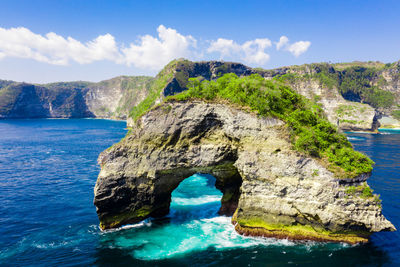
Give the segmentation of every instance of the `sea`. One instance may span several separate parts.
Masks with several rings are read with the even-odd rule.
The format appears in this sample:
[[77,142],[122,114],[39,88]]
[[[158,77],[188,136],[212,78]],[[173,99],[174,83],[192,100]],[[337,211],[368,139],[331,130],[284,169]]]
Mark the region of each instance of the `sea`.
[[[99,170],[97,159],[99,153],[124,137],[127,131],[123,121],[92,119],[34,119],[30,120],[0,120],[0,266],[219,266],[400,266],[400,232],[373,233],[370,243],[362,245],[349,245],[340,243],[298,242],[268,238],[243,237],[236,233],[228,217],[217,215],[222,195],[214,186],[215,177],[197,174],[184,180],[173,192],[170,215],[160,219],[149,219],[138,224],[125,226],[115,230],[101,231],[93,202],[93,190]],[[368,182],[375,192],[381,196],[384,215],[400,230],[400,130],[382,130],[380,134],[360,133],[346,133],[356,149],[369,155],[376,163],[371,177]]]

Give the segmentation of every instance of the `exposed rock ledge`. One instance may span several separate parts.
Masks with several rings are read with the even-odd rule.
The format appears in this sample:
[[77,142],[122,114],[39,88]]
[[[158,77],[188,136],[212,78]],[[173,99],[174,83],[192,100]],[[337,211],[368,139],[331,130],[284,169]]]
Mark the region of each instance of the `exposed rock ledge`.
[[101,170],[95,188],[95,196],[94,200],[102,229],[114,228],[125,224],[139,222],[148,217],[164,216],[169,213],[172,192],[181,181],[195,173],[209,173],[217,178],[216,187],[223,192],[220,214],[230,215],[234,213],[233,220],[237,231],[243,234],[269,236],[281,238],[318,240],[325,241],[341,241],[351,243],[366,242],[371,232],[395,230],[394,226],[382,215],[381,206],[372,199],[348,195],[345,190],[351,185],[358,185],[365,180],[365,176],[358,180],[338,180],[316,160],[302,155],[292,149],[287,134],[284,122],[273,118],[262,119],[253,114],[222,104],[194,102],[165,103],[149,112],[139,120],[130,133],[119,143],[100,154],[99,159]]

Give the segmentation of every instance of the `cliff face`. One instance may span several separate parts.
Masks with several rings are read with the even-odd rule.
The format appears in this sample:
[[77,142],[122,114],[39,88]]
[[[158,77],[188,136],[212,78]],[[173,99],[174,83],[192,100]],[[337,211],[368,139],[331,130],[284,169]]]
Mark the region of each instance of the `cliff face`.
[[374,196],[363,197],[355,188],[365,188],[368,174],[352,179],[338,179],[316,160],[293,150],[284,122],[274,118],[264,118],[226,104],[209,103],[193,102],[167,102],[148,112],[135,123],[131,132],[120,142],[99,155],[101,170],[95,188],[95,196],[94,200],[102,229],[114,228],[129,223],[135,223],[150,217],[158,217],[168,214],[172,191],[186,178],[195,173],[208,173],[217,178],[216,187],[223,192],[220,214],[233,215],[233,222],[237,231],[243,234],[269,236],[281,238],[338,241],[351,243],[366,242],[371,232],[396,230],[392,224],[383,217],[379,203]]
[[344,131],[356,131],[363,130],[372,131],[376,130],[378,125],[376,123],[377,118],[375,109],[367,104],[345,100],[339,92],[337,88],[330,88],[315,79],[300,79],[298,80],[288,82],[290,86],[300,94],[316,102],[321,105],[325,112],[329,121]]
[[140,103],[148,94],[149,83],[155,78],[142,76],[137,77],[121,76],[112,79],[89,85],[83,91],[86,104],[89,110],[97,117],[126,119],[127,116],[132,108]]
[[286,82],[300,93],[321,104],[327,112],[328,117],[332,123],[336,120],[340,128],[344,130],[375,130],[380,125],[386,127],[400,127],[400,113],[399,109],[400,99],[400,61],[389,64],[385,64],[377,62],[358,62],[335,64],[329,64],[325,63],[294,66],[272,70],[266,75],[269,77],[279,77]]
[[[239,63],[222,62],[218,61],[198,62],[193,62],[186,60],[176,60],[166,66],[155,80],[163,80],[162,87],[155,90],[150,89],[151,96],[146,98],[146,106],[150,106],[161,102],[163,98],[185,90],[189,78],[196,78],[212,80],[226,73],[234,73],[239,76],[245,76],[257,73],[267,79],[279,80],[286,83],[302,95],[320,104],[326,113],[329,121],[345,131],[361,130],[374,131],[380,126],[378,120],[385,116],[383,126],[395,127],[400,126],[400,121],[393,116],[392,112],[396,110],[400,101],[400,62],[385,65],[381,63],[365,63],[361,62],[344,64],[313,64],[298,66],[286,67],[270,70],[254,69]],[[146,108],[135,108],[128,120],[128,126],[132,125],[135,118],[141,115]]]
[[0,118],[47,118],[51,117],[56,118],[70,118],[93,117],[93,115],[87,108],[85,103],[84,96],[81,91],[72,89],[66,90],[50,90],[44,87],[21,83],[12,83],[0,91]]
[[[343,130],[358,130],[375,131],[380,124],[385,127],[400,127],[400,62],[385,64],[374,62],[360,62],[337,64],[329,64],[325,63],[286,67],[270,70],[254,69],[239,63],[223,62],[219,61],[193,62],[186,60],[175,60],[170,63],[155,77],[143,77],[122,76],[97,83],[79,82],[59,83],[43,85],[30,85],[43,92],[30,100],[23,97],[15,97],[20,92],[18,88],[22,84],[9,81],[0,81],[0,118],[53,117],[97,117],[127,119],[128,126],[132,125],[134,120],[150,107],[161,102],[163,98],[186,90],[188,79],[197,77],[201,79],[212,80],[226,73],[234,73],[241,77],[257,73],[267,79],[279,80],[289,85],[299,93],[320,104],[323,108],[329,120]],[[14,106],[19,108],[15,111]],[[39,106],[43,108],[41,112]]]
[[139,103],[147,96],[148,84],[154,79],[150,77],[132,77],[122,76],[97,83],[81,82],[51,83],[53,84],[37,85],[7,81],[0,81],[0,118],[75,118],[96,117],[125,119],[131,108]]

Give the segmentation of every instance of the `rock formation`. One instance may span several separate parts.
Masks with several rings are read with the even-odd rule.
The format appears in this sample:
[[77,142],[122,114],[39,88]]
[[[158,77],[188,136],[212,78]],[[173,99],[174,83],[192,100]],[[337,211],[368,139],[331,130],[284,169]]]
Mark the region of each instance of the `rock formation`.
[[[324,110],[330,122],[336,125],[344,131],[376,131],[379,126],[378,120],[383,117],[388,117],[383,125],[387,127],[400,127],[400,120],[393,119],[392,112],[400,103],[400,62],[386,65],[374,62],[370,63],[360,62],[340,64],[330,64],[324,63],[285,67],[269,70],[251,68],[239,63],[224,62],[218,61],[194,62],[186,60],[176,60],[167,65],[157,78],[168,77],[165,81],[162,88],[155,90],[150,90],[150,94],[145,101],[147,106],[160,103],[164,97],[176,94],[185,90],[189,78],[200,77],[201,79],[212,80],[226,73],[234,73],[239,76],[245,76],[257,73],[267,79],[281,78],[300,94],[320,104]],[[339,86],[349,71],[354,68],[361,68],[360,72],[366,71],[372,74],[363,80],[366,86],[377,87],[393,95],[394,102],[392,106],[384,108],[375,108],[368,104],[362,103],[362,99],[345,96],[340,92]],[[128,128],[132,123],[136,116],[141,115],[141,112],[133,112],[133,116],[127,118]],[[163,71],[172,75],[163,75]],[[357,83],[361,83],[358,79],[354,79]],[[331,77],[325,75],[330,73]]]
[[58,90],[50,90],[46,87],[23,83],[13,83],[0,90],[0,118],[71,118],[94,117],[93,113],[88,110],[82,91],[69,88],[60,91]]
[[[267,79],[275,79],[280,77],[299,93],[320,104],[326,113],[329,120],[343,130],[348,131],[360,130],[367,131],[376,131],[380,123],[385,127],[400,127],[400,62],[385,64],[374,62],[361,62],[337,64],[329,64],[325,63],[277,68],[272,70],[254,69],[238,63],[216,61],[194,62],[186,60],[175,60],[170,63],[155,77],[144,77],[122,76],[96,83],[82,82],[73,82],[38,85],[26,84],[0,80],[0,118],[8,118],[51,117],[55,118],[90,117],[127,119],[128,127],[133,123],[133,119],[151,106],[161,102],[164,97],[176,94],[186,89],[188,78],[199,77],[203,79],[212,80],[225,73],[236,73],[239,77],[257,73]],[[365,70],[372,75],[367,75],[363,83],[371,87],[378,88],[393,95],[394,101],[392,106],[384,108],[374,107],[366,103],[355,94],[343,94],[340,90],[339,86],[349,71],[357,67],[361,72]],[[354,79],[357,83],[362,84],[358,79]],[[397,116],[393,116],[393,111],[397,112]]]
[[132,107],[144,100],[148,93],[149,84],[155,78],[149,77],[133,77],[122,76],[97,83],[81,82],[54,83],[50,84],[38,85],[8,81],[0,81],[0,118],[85,118],[89,117],[108,118],[126,119]]
[[275,118],[262,118],[246,110],[228,104],[208,103],[197,101],[186,102],[166,102],[151,110],[139,119],[125,138],[99,155],[101,170],[94,191],[95,195],[94,200],[102,229],[110,229],[126,224],[139,222],[149,217],[158,217],[168,215],[172,191],[186,178],[196,173],[208,173],[216,177],[216,187],[223,192],[220,214],[231,215],[237,231],[242,234],[268,236],[282,238],[330,241],[341,241],[351,243],[366,242],[371,232],[394,231],[394,226],[382,216],[380,203],[373,197],[363,197],[349,189],[365,185],[369,174],[364,174],[354,179],[338,179],[315,159],[303,155],[292,148],[285,123]]

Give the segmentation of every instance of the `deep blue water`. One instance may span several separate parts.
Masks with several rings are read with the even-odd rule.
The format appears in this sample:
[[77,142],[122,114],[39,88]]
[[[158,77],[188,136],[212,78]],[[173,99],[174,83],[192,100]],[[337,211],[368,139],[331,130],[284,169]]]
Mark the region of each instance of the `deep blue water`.
[[[124,122],[104,120],[6,120],[0,121],[0,265],[11,266],[41,265],[62,266],[90,265],[107,266],[129,265],[136,266],[267,266],[294,265],[305,266],[400,266],[400,233],[374,233],[370,244],[354,246],[314,242],[298,243],[282,240],[242,237],[236,234],[230,222],[230,218],[217,215],[221,194],[214,186],[215,179],[211,176],[195,175],[183,181],[173,193],[170,215],[162,219],[150,220],[115,231],[101,232],[98,228],[98,221],[93,204],[93,189],[99,169],[96,163],[97,156],[103,150],[121,139],[126,133]],[[368,184],[383,198],[384,213],[399,229],[400,225],[400,132],[390,131],[385,134],[347,134],[357,149],[366,153],[377,163]]]

